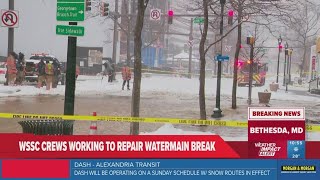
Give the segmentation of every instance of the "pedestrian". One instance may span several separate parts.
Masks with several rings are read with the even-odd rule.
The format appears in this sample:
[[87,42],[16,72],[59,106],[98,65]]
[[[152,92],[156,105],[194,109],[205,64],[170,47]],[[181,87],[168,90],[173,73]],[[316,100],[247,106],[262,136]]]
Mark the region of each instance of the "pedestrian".
[[45,67],[46,79],[46,90],[50,90],[52,87],[53,80],[54,76],[54,65],[47,60],[46,63]]
[[130,90],[130,83],[129,85],[131,78],[131,70],[128,65],[125,64],[123,68],[122,69],[122,77],[123,79],[122,90],[124,90],[124,87],[127,82],[127,90]]
[[110,62],[108,60],[103,64],[105,68],[103,75],[108,76],[108,81],[109,83],[113,81],[112,77],[113,71],[113,69]]
[[16,76],[17,75],[16,60],[18,58],[16,53],[12,52],[11,52],[7,58],[7,75],[8,85],[11,86],[15,84]]
[[53,61],[52,65],[53,65],[54,74],[52,78],[53,78],[52,81],[52,88],[57,88],[57,86],[59,82],[59,78],[61,74],[60,69],[61,69],[60,65],[57,61]]
[[17,75],[16,84],[18,85],[22,85],[23,82],[25,78],[25,68],[24,53],[23,55],[20,51],[18,58],[17,65],[16,64],[17,71]]
[[45,64],[43,59],[41,59],[39,63],[37,65],[38,79],[38,83],[37,87],[40,88],[42,87],[44,82],[45,82],[46,78],[46,74],[45,69],[46,64]]

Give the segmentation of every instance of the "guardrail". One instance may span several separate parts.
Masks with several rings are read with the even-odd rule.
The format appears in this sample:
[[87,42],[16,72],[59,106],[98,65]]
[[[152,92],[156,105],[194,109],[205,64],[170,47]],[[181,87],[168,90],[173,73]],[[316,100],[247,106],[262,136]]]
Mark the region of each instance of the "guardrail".
[[319,85],[320,81],[320,78],[318,78],[311,80],[309,83],[309,92],[312,93],[316,94],[320,94],[320,88],[319,90],[320,83]]

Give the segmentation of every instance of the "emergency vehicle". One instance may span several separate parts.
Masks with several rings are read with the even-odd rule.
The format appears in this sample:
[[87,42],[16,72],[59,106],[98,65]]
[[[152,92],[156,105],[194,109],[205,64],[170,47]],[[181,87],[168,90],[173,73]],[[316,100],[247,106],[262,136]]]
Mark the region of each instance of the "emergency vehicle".
[[[265,86],[266,74],[268,70],[267,63],[262,63],[258,61],[254,61],[253,64],[253,74],[252,85],[255,86]],[[239,87],[243,87],[249,85],[249,75],[251,62],[249,60],[247,61],[239,60],[238,63],[238,85]]]

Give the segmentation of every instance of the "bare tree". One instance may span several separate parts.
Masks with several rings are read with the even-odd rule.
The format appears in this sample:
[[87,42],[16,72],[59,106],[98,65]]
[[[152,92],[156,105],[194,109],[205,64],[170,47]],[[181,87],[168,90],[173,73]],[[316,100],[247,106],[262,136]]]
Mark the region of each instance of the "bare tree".
[[301,56],[302,61],[300,65],[300,77],[307,75],[302,71],[308,71],[308,66],[306,62],[307,60],[307,50],[313,45],[315,41],[314,41],[320,29],[320,12],[318,12],[317,5],[309,0],[304,1],[297,1],[296,7],[297,7],[296,11],[292,12],[290,17],[285,16],[281,18],[281,22],[286,26],[285,30],[286,32],[284,36],[289,42],[289,44],[296,44],[303,48],[303,52]]
[[[263,48],[266,41],[267,41],[267,37],[262,35],[264,34],[263,29],[260,28],[262,27],[257,24],[256,23],[253,31],[249,30],[247,31],[255,37],[255,42],[254,55],[254,59],[261,59],[265,56],[266,52],[264,48]],[[243,49],[240,54],[240,56],[244,59],[250,59],[250,48],[243,48]],[[246,41],[246,39],[244,38],[242,38],[242,41]]]
[[[141,36],[144,23],[144,17],[145,11],[149,2],[149,0],[138,0],[138,8],[135,28],[134,35],[134,55],[135,59],[134,64],[134,79],[132,95],[131,116],[134,117],[139,117],[140,113],[140,102],[141,82],[141,70],[142,60],[141,55],[142,45],[142,41]],[[131,123],[130,128],[130,134],[133,135],[138,135],[139,133],[139,124],[140,123],[136,122],[135,123]]]
[[199,80],[200,82],[199,93],[199,97],[200,115],[200,119],[206,120],[206,114],[205,87],[205,68],[206,64],[205,47],[205,43],[207,39],[208,26],[209,22],[208,13],[208,1],[210,0],[203,0],[203,4],[204,22],[204,27],[201,36],[200,44],[199,44],[200,64],[200,76]]

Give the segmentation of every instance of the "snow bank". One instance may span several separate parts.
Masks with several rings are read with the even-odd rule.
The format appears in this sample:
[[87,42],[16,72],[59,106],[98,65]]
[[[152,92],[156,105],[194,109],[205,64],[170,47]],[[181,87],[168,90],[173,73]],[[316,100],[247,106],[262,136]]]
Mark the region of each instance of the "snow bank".
[[[199,80],[195,78],[191,79],[167,76],[158,76],[153,74],[151,78],[143,78],[141,87],[142,97],[144,92],[153,93],[161,93],[175,95],[194,96],[198,96]],[[107,79],[100,76],[79,76],[76,87],[76,95],[103,95],[107,94],[112,95],[127,96],[131,96],[131,91],[121,91],[122,80],[112,83],[107,83]],[[43,94],[47,94],[64,95],[64,90],[65,86],[61,86],[48,92],[44,88],[40,89],[35,88],[35,86],[21,86],[11,87],[0,85],[0,96],[29,96]],[[282,90],[272,93],[271,99],[282,100],[290,100],[313,101],[320,101],[319,99],[307,96],[295,95],[289,91],[287,94]],[[231,96],[232,92],[232,78],[223,78],[221,84],[221,95],[227,96]],[[208,78],[206,81],[206,94],[209,98],[215,96],[216,90],[216,78]],[[270,80],[264,87],[254,87],[252,90],[252,99],[258,99],[258,92],[262,92],[269,88]],[[243,98],[248,98],[248,87],[238,87],[237,90],[238,91],[237,96]],[[290,87],[289,89],[301,90],[301,87]],[[121,76],[117,76],[117,78],[121,78]],[[132,88],[132,81],[131,86]]]

